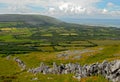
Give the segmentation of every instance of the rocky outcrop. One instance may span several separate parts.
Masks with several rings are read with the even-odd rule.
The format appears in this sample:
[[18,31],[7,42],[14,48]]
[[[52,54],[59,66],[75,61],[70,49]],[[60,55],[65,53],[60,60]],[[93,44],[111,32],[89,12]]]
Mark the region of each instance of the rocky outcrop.
[[104,61],[101,63],[95,63],[90,65],[86,65],[82,66],[76,63],[77,64],[72,63],[57,65],[54,61],[53,66],[54,67],[50,67],[42,63],[41,64],[39,67],[32,69],[30,69],[27,71],[35,74],[37,73],[50,74],[67,74],[72,73],[76,75],[74,76],[73,77],[80,80],[81,78],[86,77],[87,77],[100,74],[104,76],[105,78],[114,82],[119,82],[120,80],[120,60],[114,60],[116,61],[107,62],[109,61]]
[[[69,73],[76,74],[73,77],[80,80],[81,78],[97,75],[102,75],[107,79],[113,82],[120,82],[120,60],[113,60],[115,61],[107,62],[109,61],[104,61],[101,63],[96,63],[88,65],[81,66],[81,65],[77,63],[73,63],[63,64],[58,65],[54,62],[53,61],[53,66],[51,67],[50,68],[47,64],[46,66],[43,62],[40,64],[41,65],[35,68],[30,68],[26,71],[29,72],[30,72],[34,74],[40,73],[47,74],[71,74]],[[23,70],[27,69],[26,68],[26,66],[23,61],[22,61],[18,58],[13,59],[15,60],[22,69]]]
[[13,61],[15,61],[19,64],[17,65],[22,69],[20,70],[25,70],[26,68],[26,66],[24,62],[17,57],[13,59],[15,60]]
[[81,59],[83,57],[81,56],[85,54],[89,56],[92,55],[94,55],[92,54],[100,51],[104,49],[103,48],[99,48],[97,49],[89,49],[75,50],[71,50],[63,51],[56,55],[58,56],[55,57],[60,58],[69,59],[73,58],[71,59]]
[[84,77],[93,76],[91,75],[96,75],[100,74],[104,76],[105,78],[114,82],[120,82],[120,60],[116,60],[111,62],[105,61],[104,61],[101,63],[97,63],[89,65],[85,65],[81,68],[83,69],[81,69],[75,74],[74,78],[80,79]]

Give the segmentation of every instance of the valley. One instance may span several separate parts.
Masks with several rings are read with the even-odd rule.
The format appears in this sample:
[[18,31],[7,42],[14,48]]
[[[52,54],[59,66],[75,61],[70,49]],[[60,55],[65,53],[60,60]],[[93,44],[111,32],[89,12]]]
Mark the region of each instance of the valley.
[[[19,16],[10,16],[13,18],[5,18],[8,19],[1,22],[0,23],[0,82],[51,82],[49,81],[56,82],[79,82],[77,79],[73,78],[74,74],[41,74],[43,73],[34,74],[27,72],[28,68],[34,68],[39,66],[41,62],[43,62],[51,67],[52,67],[54,61],[57,65],[71,63],[77,63],[84,67],[85,63],[89,65],[97,62],[101,63],[105,60],[109,61],[118,60],[120,59],[120,28],[110,27],[89,26],[84,25],[72,24],[59,21],[57,19],[51,19],[44,17],[40,16],[39,20],[37,19],[33,16],[27,16],[27,20],[29,18],[30,21],[26,20],[22,20],[25,18],[18,15]],[[108,82],[107,78],[106,80],[102,75],[92,75],[94,76],[86,77],[81,79],[81,82]],[[14,60],[17,57],[23,61],[26,65],[27,69],[25,70],[21,70],[20,68]],[[13,19],[15,18],[13,17],[18,17],[19,18],[20,22],[15,22],[19,19]],[[3,17],[2,19],[4,19],[4,15],[0,17]],[[50,23],[48,19],[52,21]],[[57,24],[55,21],[57,20]],[[41,22],[37,22],[40,21],[41,19]]]

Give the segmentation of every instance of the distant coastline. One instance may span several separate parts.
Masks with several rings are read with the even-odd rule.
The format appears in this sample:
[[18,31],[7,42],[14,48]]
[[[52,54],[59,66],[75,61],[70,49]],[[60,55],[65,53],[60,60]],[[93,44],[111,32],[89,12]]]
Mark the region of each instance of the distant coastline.
[[66,22],[73,23],[81,24],[95,26],[101,26],[112,27],[116,27],[120,28],[120,19],[81,19],[67,18],[60,18],[61,20]]

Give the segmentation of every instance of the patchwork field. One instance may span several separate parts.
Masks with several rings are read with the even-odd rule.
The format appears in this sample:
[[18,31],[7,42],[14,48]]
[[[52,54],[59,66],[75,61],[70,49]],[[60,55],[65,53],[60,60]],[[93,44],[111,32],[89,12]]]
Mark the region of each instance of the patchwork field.
[[[26,64],[27,68],[34,68],[40,65],[41,62],[43,62],[51,67],[54,61],[55,62],[59,65],[62,63],[64,64],[69,63],[79,63],[80,65],[91,64],[98,62],[101,62],[105,60],[111,61],[113,60],[120,59],[120,40],[115,39],[119,37],[119,33],[110,33],[113,28],[110,29],[104,28],[99,29],[97,33],[95,29],[94,30],[89,28],[87,29],[66,28],[62,27],[50,27],[46,29],[45,27],[34,28],[22,27],[24,28],[9,27],[5,27],[10,25],[8,23],[7,25],[3,23],[1,24],[0,25],[2,26],[0,29],[0,82],[51,82],[49,81],[56,82],[79,82],[77,79],[73,78],[73,74],[61,74],[63,75],[56,74],[58,75],[52,74],[45,75],[43,74],[36,74],[28,73],[27,70],[22,71],[14,60],[15,57],[19,57]],[[100,75],[96,75],[98,76],[93,76],[81,79],[81,82],[107,82],[109,81],[102,76]],[[13,22],[12,22],[12,24],[17,24]],[[77,31],[79,30],[84,30],[82,31]]]

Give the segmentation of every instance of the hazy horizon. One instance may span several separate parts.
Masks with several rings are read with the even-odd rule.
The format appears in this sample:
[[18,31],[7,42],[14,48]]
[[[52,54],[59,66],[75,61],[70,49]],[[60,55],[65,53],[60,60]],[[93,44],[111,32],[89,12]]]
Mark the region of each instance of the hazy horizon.
[[58,18],[61,20],[69,23],[73,23],[86,25],[97,26],[101,26],[112,27],[116,27],[120,28],[120,19],[102,19],[88,18],[77,18],[79,19],[73,18]]
[[[79,24],[93,26],[99,26],[112,27],[116,27],[120,28],[120,18],[119,18],[115,19],[117,18],[110,19],[106,19],[100,18],[102,19],[98,18],[78,18],[64,17],[60,17],[62,18],[58,17],[50,16],[56,18],[57,19],[65,22]],[[40,14],[0,14],[1,15],[42,15]],[[48,15],[43,15],[46,16]]]

